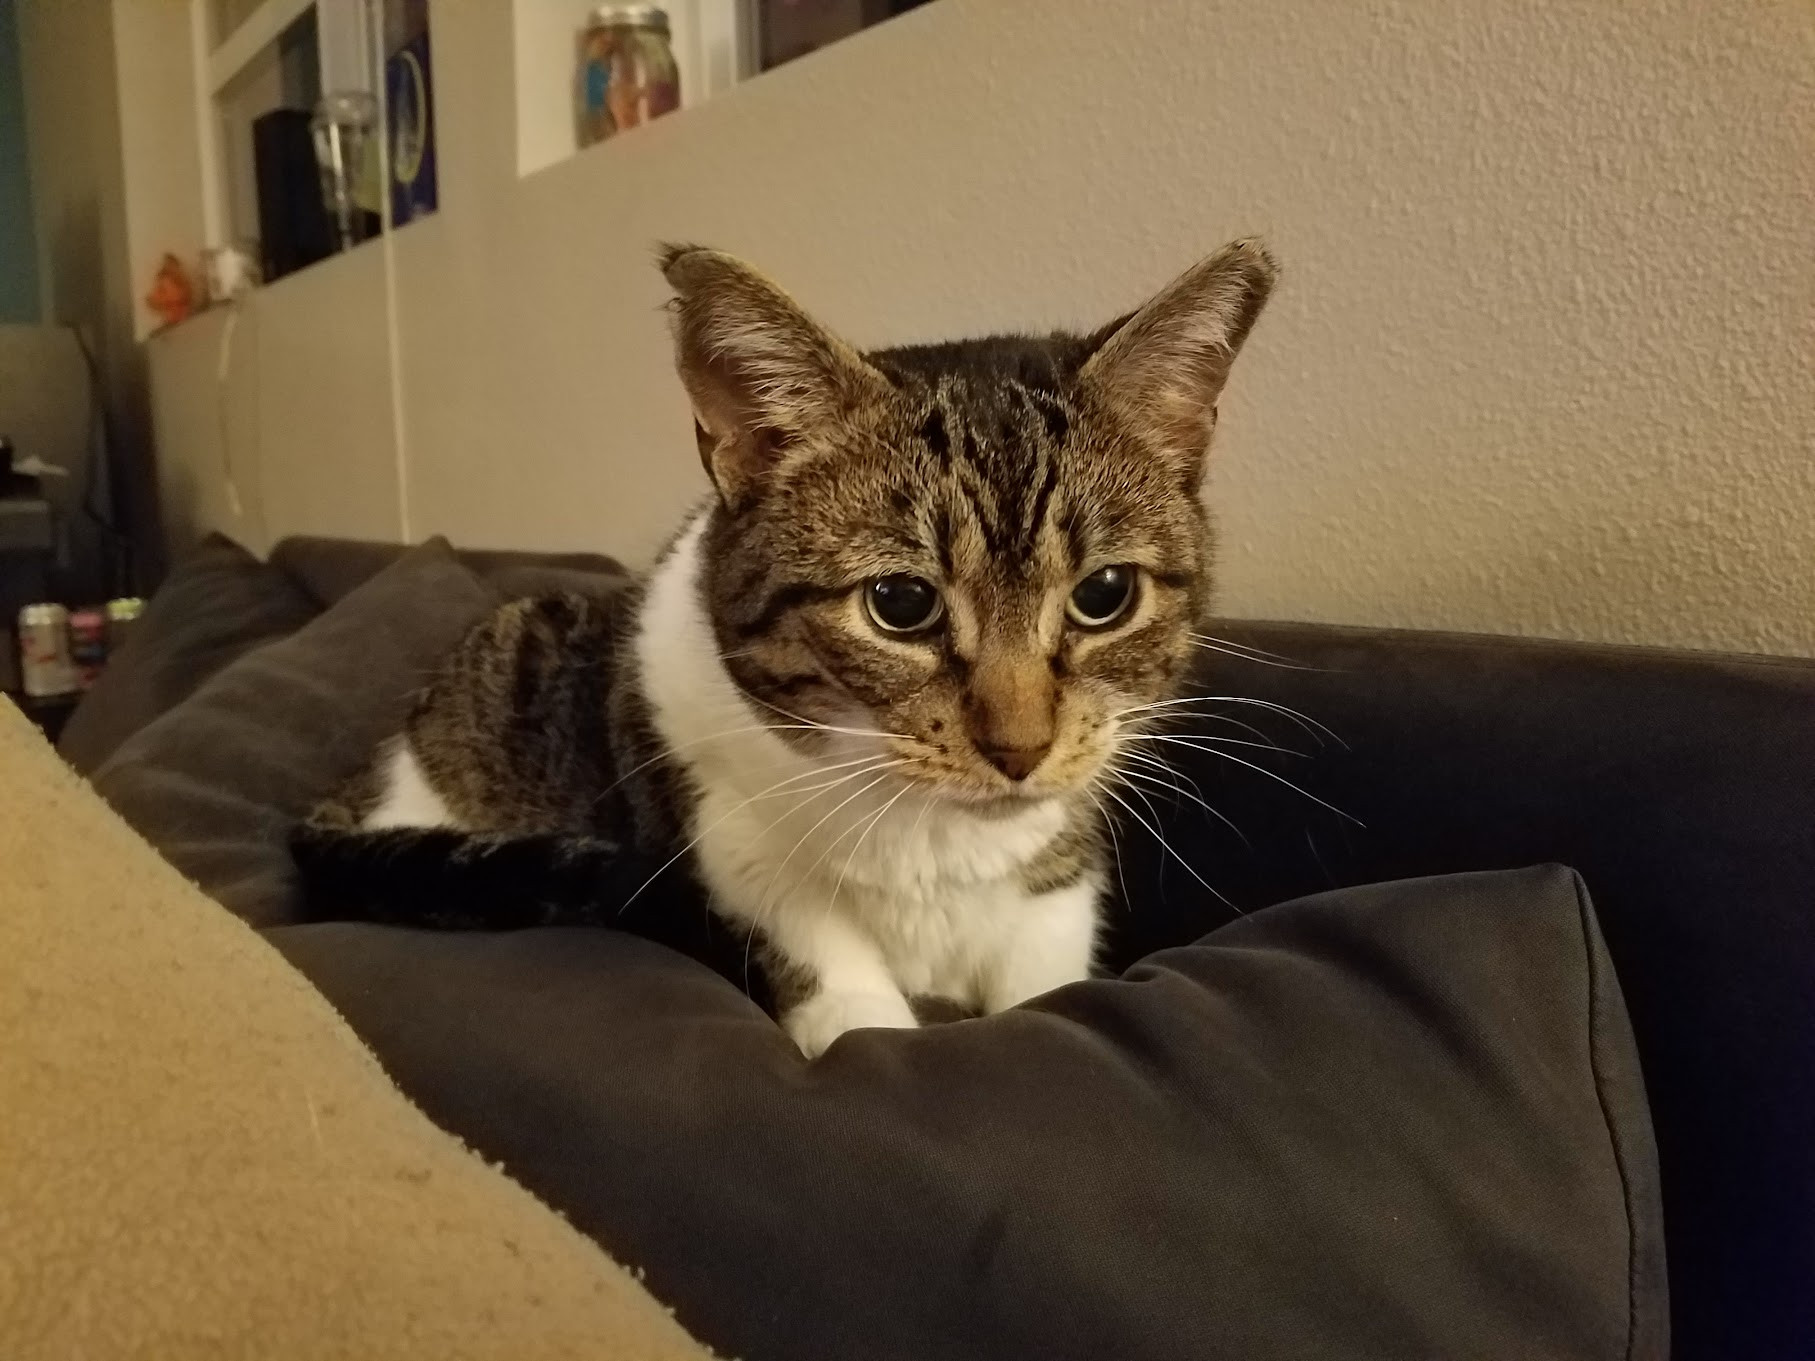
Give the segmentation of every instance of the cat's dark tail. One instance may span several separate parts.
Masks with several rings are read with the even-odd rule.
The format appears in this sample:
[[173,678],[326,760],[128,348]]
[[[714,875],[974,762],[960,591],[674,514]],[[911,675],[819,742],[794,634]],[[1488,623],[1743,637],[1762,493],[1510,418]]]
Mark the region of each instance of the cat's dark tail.
[[308,921],[361,921],[438,930],[508,931],[561,925],[603,928],[671,947],[713,969],[767,1007],[770,993],[743,931],[733,930],[712,913],[683,856],[653,857],[600,838],[548,835],[505,838],[444,829],[393,829],[370,831],[304,822],[289,841],[299,876]]
[[546,835],[511,838],[471,834],[451,829],[400,828],[374,831],[325,827],[305,823],[292,834],[290,846],[299,872],[306,913],[311,920],[360,920],[443,929],[505,930],[558,925],[616,925],[616,912],[656,868],[604,839]]

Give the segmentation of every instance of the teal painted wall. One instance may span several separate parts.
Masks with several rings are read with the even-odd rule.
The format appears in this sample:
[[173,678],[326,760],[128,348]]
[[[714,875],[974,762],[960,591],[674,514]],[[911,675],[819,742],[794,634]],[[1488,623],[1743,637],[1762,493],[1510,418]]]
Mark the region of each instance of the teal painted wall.
[[40,288],[28,159],[18,29],[14,0],[0,0],[0,323],[37,323],[40,319]]

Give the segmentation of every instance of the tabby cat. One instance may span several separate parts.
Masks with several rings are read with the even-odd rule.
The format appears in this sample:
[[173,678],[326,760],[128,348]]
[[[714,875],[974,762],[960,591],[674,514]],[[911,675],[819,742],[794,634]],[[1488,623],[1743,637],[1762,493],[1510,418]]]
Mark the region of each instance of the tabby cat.
[[731,256],[687,245],[664,251],[678,363],[713,495],[688,517],[640,588],[613,602],[564,595],[509,603],[470,634],[366,772],[316,814],[296,845],[310,892],[377,917],[429,924],[503,926],[581,920],[620,924],[652,875],[691,872],[762,969],[785,1029],[810,1057],[854,1027],[913,1027],[922,997],[993,1013],[1090,973],[1107,862],[1102,786],[1125,742],[1179,687],[1210,585],[1210,536],[1199,493],[1219,392],[1275,280],[1275,263],[1259,243],[1239,240],[1193,267],[1135,312],[1089,336],[1004,337],[859,352],[817,323],[775,284]]

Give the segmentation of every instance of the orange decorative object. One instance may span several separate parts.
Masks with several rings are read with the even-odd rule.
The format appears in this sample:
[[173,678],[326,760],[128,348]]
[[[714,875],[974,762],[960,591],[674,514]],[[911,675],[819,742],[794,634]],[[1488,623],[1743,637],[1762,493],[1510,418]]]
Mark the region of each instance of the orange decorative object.
[[166,253],[154,279],[153,286],[145,298],[146,305],[159,315],[165,325],[173,325],[187,318],[194,310],[194,288],[191,278],[179,259],[173,254]]

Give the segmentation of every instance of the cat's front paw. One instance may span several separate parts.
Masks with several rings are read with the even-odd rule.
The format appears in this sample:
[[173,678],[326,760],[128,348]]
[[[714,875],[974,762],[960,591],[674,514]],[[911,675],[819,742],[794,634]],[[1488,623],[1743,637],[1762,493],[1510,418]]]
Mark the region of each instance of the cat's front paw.
[[818,993],[789,1011],[784,1020],[784,1028],[807,1058],[816,1058],[839,1036],[849,1030],[864,1028],[915,1028],[917,1022],[905,998],[899,992],[826,990]]

